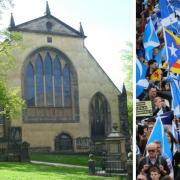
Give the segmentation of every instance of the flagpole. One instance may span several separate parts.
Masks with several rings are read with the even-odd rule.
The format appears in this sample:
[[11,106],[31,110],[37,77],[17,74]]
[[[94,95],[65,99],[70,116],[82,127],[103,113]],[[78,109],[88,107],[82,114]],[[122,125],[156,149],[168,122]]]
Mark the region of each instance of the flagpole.
[[[179,129],[180,131],[179,127],[179,124],[178,123],[179,119],[175,119],[176,130],[178,137],[178,143],[180,143],[180,136]],[[178,118],[177,116],[176,118]]]

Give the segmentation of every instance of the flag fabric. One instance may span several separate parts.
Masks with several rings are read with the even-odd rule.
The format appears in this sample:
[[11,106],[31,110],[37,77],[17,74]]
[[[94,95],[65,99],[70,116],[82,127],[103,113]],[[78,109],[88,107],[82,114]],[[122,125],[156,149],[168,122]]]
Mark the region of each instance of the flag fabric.
[[180,74],[180,38],[179,38],[176,36],[170,31],[166,29],[165,28],[164,33],[166,49],[168,60],[169,67],[171,71],[175,73]]
[[150,18],[148,23],[146,24],[144,34],[144,39],[143,39],[145,51],[145,55],[147,60],[150,61],[148,60],[152,59],[152,52],[153,48],[154,48],[160,45],[160,44],[157,34],[156,34],[154,26],[152,21],[151,18]]
[[180,10],[180,4],[179,0],[171,0],[170,2],[171,4],[174,8],[175,9]]
[[172,97],[172,110],[174,111],[174,115],[177,115],[175,116],[180,117],[180,82],[179,80],[174,77],[176,76],[173,76],[173,78],[171,73],[170,81],[170,85]]
[[136,60],[136,97],[139,97],[141,95],[145,88],[147,88],[149,85],[148,81],[144,78],[146,77],[147,66],[146,66],[142,63],[140,61],[137,57]]
[[160,68],[163,69],[167,69],[168,67],[168,62],[166,60]]
[[179,26],[177,18],[176,19],[174,11],[172,7],[172,6],[169,1],[165,0],[160,0],[159,3],[160,3],[160,7],[161,17],[162,21],[161,22],[163,27],[165,27],[170,30],[174,32],[175,33],[179,33]]
[[170,112],[166,112],[160,115],[161,120],[164,125],[171,125],[172,123],[173,117],[174,119],[174,115],[173,111],[168,111]]
[[164,132],[164,127],[163,125],[160,117],[157,117],[152,131],[147,142],[147,144],[153,143],[155,140],[156,142],[156,140],[161,142],[162,150],[162,156],[166,158],[168,157],[168,158],[172,160],[172,155],[169,142],[168,142],[166,134]]
[[[178,142],[179,142],[179,138],[178,131],[179,130],[174,121],[172,123],[172,127],[171,131],[173,136],[176,140]],[[174,153],[175,153],[178,148],[178,144],[175,144],[174,142],[174,149],[173,147]]]
[[154,59],[155,59],[157,63],[159,68],[162,67],[162,61],[166,61],[167,59],[165,47],[165,45],[158,53],[155,57]]
[[158,69],[154,72],[153,73],[150,77],[150,80],[155,81],[160,81],[161,80],[161,76],[162,72],[161,69]]

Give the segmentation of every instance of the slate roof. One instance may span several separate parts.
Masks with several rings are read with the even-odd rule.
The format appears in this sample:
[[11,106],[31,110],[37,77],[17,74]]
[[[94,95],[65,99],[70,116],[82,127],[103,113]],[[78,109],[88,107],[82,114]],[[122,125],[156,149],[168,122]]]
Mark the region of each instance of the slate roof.
[[43,16],[26,22],[18,25],[15,25],[13,16],[11,14],[11,20],[9,30],[12,31],[17,31],[41,33],[56,35],[72,36],[73,37],[86,38],[82,29],[82,25],[80,23],[80,31],[78,31],[73,28],[55,17],[50,14],[47,14]]

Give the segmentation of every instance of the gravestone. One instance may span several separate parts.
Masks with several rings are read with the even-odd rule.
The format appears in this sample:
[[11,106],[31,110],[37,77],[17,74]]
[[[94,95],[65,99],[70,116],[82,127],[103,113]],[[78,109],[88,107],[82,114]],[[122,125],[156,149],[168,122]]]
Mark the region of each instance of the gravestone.
[[125,147],[125,142],[126,138],[118,131],[117,124],[115,124],[114,123],[112,132],[109,134],[105,140],[106,150],[107,154],[107,158],[105,162],[105,171],[108,173],[121,173],[126,172],[126,165],[127,157]]

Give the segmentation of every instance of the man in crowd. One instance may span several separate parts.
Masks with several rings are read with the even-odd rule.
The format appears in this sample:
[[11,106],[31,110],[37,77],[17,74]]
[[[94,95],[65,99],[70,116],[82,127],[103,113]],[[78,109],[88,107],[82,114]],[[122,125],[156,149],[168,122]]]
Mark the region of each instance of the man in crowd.
[[138,165],[137,172],[139,174],[143,174],[147,176],[149,179],[150,177],[150,173],[149,171],[151,167],[155,167],[159,169],[161,177],[162,177],[170,173],[170,171],[167,164],[166,160],[161,156],[158,156],[157,147],[158,146],[154,143],[151,143],[147,145],[147,151],[149,155],[145,156],[147,157],[142,158]]

